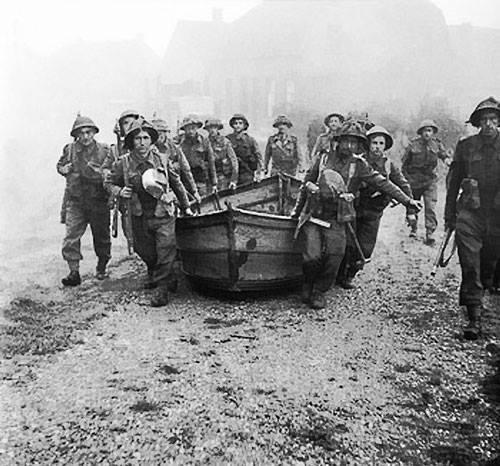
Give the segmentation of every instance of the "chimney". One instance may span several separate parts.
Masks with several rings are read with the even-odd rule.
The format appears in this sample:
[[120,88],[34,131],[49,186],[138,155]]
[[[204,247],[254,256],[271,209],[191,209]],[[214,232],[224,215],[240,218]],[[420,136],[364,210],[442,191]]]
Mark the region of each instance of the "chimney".
[[213,8],[212,11],[212,21],[218,23],[222,22],[223,20],[223,12],[222,8]]

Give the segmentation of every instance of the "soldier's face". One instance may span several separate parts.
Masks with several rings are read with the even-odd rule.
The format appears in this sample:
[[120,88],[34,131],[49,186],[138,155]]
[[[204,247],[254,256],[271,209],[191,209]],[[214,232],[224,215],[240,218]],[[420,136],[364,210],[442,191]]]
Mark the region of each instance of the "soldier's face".
[[340,153],[346,155],[357,154],[362,152],[361,144],[358,138],[353,136],[345,136],[340,139],[339,143],[339,147]]
[[233,126],[232,124],[233,129],[237,132],[240,132],[244,130],[245,128],[245,124],[243,120],[237,119],[233,121]]
[[341,127],[342,124],[339,118],[335,116],[333,116],[329,119],[328,124],[328,128],[333,131],[334,131]]
[[185,132],[186,136],[190,138],[194,138],[196,136],[197,132],[197,126],[195,125],[190,124],[185,127]]
[[217,135],[218,133],[218,128],[215,126],[209,126],[207,129],[209,136],[213,137]]
[[432,137],[434,134],[434,129],[431,127],[425,127],[421,130],[421,134],[422,138],[426,141],[429,141]]
[[386,145],[386,141],[384,136],[380,135],[377,135],[370,138],[370,152],[376,155],[382,155],[385,150]]
[[148,132],[146,131],[141,131],[134,137],[133,141],[134,145],[134,149],[138,154],[143,155],[147,153],[151,146],[152,141],[150,136]]
[[286,134],[288,131],[288,126],[284,124],[281,124],[277,126],[277,129],[280,134]]
[[481,133],[488,137],[494,136],[498,133],[499,117],[496,112],[484,112],[481,116],[479,121]]
[[120,121],[120,127],[122,134],[126,134],[127,131],[131,123],[137,119],[135,116],[127,116]]
[[80,129],[77,139],[82,145],[86,146],[90,145],[93,141],[96,133],[94,129],[89,127],[85,127]]

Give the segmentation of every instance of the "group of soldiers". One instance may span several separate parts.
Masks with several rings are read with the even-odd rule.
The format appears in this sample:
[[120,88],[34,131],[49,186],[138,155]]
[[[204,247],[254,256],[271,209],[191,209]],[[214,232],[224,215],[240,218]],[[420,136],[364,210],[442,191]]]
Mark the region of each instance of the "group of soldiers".
[[[104,280],[111,250],[110,215],[113,204],[122,211],[123,228],[134,250],[148,266],[145,288],[154,289],[151,306],[164,306],[177,286],[174,264],[176,256],[175,219],[177,215],[193,215],[191,207],[205,196],[253,182],[276,173],[282,173],[303,178],[296,204],[291,214],[300,224],[298,240],[302,253],[304,282],[301,300],[315,310],[326,307],[325,292],[335,283],[347,289],[354,288],[353,279],[373,253],[383,211],[392,202],[404,204],[411,237],[417,237],[417,213],[422,209],[421,198],[425,209],[425,244],[435,243],[438,160],[450,164],[446,150],[437,137],[438,127],[432,120],[424,120],[403,155],[401,169],[387,155],[395,140],[386,129],[364,118],[331,113],[324,120],[325,132],[320,134],[308,154],[303,156],[296,136],[291,133],[292,123],[286,115],[279,115],[272,124],[277,132],[268,138],[263,157],[255,138],[248,134],[249,120],[242,114],[234,114],[229,121],[232,132],[224,136],[222,120],[211,118],[204,122],[193,116],[185,118],[180,125],[180,132],[173,137],[165,121],[158,118],[148,121],[137,112],[130,110],[122,113],[115,128],[117,143],[111,146],[97,142],[94,137],[100,130],[89,117],[77,116],[70,133],[74,140],[65,146],[56,168],[67,180],[62,216],[67,229],[61,252],[71,271],[61,282],[66,286],[80,285],[79,264],[81,260],[80,239],[90,223],[97,260],[96,277]],[[500,189],[500,139],[497,128],[500,120],[500,104],[492,97],[479,104],[469,119],[472,124],[480,129],[478,134],[459,142],[447,179],[448,187],[445,217],[446,228],[455,229],[462,272],[460,303],[467,307],[469,320],[465,336],[477,338],[484,289],[494,289],[495,269],[500,252]],[[324,222],[301,222],[306,214]]]

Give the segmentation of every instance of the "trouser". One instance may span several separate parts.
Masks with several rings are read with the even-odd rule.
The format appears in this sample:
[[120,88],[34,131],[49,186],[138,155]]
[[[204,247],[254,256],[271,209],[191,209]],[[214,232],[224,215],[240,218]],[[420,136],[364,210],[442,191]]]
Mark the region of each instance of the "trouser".
[[247,171],[243,171],[240,169],[238,176],[238,185],[241,185],[253,182],[254,178],[254,172]]
[[425,227],[427,234],[432,234],[436,230],[437,226],[436,206],[437,200],[437,181],[433,181],[431,184],[423,188],[413,187],[412,185],[412,190],[413,196],[415,200],[420,200],[423,196],[424,207]]
[[345,225],[338,223],[335,219],[331,219],[331,228],[324,228],[311,223],[307,223],[302,227],[299,239],[301,241],[304,278],[305,282],[313,286],[320,292],[326,292],[335,281],[341,262],[345,252],[346,242]]
[[494,219],[492,215],[489,220],[483,213],[466,210],[461,210],[458,215],[456,226],[456,241],[462,275],[459,298],[460,305],[469,306],[482,305],[483,290],[492,287],[495,269],[500,258],[500,235],[497,228],[493,236],[489,222]]
[[83,205],[69,199],[66,203],[66,216],[65,220],[66,232],[63,242],[62,251],[63,258],[68,262],[71,270],[78,270],[79,266],[79,261],[83,259],[81,252],[81,239],[89,223],[92,233],[94,250],[99,260],[105,262],[109,261],[111,254],[110,221],[110,211],[106,201],[98,201],[92,204],[87,204]]
[[[353,224],[353,229],[355,232],[366,260],[371,257],[375,247],[383,211],[365,210],[360,210],[357,214],[356,220]],[[363,267],[362,258],[360,253],[350,232],[348,232],[346,250],[346,252],[339,271],[339,280],[352,279]]]
[[144,216],[132,216],[132,226],[134,237],[134,248],[137,253],[146,264],[148,269],[148,273],[152,283],[160,287],[167,287],[168,283],[175,279],[175,274],[174,267],[176,256],[175,225],[175,217],[147,218]]

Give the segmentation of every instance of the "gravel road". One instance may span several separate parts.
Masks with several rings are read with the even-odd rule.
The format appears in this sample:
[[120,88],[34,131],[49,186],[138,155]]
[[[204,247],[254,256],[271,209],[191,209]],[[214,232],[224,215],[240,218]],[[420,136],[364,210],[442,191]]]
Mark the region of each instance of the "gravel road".
[[373,262],[360,274],[355,291],[333,289],[328,296],[328,309],[318,312],[303,307],[296,293],[242,300],[218,299],[197,294],[184,283],[167,308],[149,309],[147,293],[140,288],[144,269],[139,261],[122,257],[112,263],[110,279],[99,283],[88,274],[81,288],[68,290],[43,282],[18,292],[16,298],[5,307],[1,322],[1,417],[0,464],[332,464],[487,465],[499,464],[500,434],[500,297],[488,297],[484,339],[472,343],[463,341],[460,330],[464,318],[457,305],[458,269],[456,259],[434,279],[428,278],[435,249],[407,237],[400,208],[387,210]]

